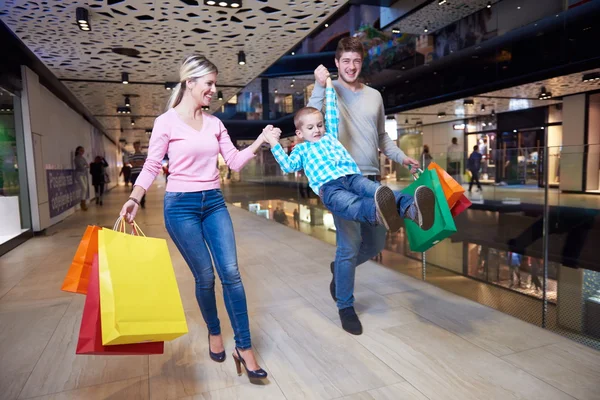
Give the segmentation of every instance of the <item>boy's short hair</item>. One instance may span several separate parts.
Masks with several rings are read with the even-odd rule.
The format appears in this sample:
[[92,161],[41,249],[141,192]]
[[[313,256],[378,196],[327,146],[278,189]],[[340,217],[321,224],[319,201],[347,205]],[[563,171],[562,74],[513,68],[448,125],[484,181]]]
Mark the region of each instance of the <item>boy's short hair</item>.
[[299,110],[298,110],[294,116],[294,124],[296,129],[300,129],[302,120],[302,118],[310,114],[315,113],[321,113],[319,110],[313,107],[304,107]]
[[365,52],[364,47],[362,43],[359,38],[353,37],[343,37],[338,43],[335,56],[335,58],[338,62],[344,52],[355,52],[359,54],[364,58],[364,54]]
[[480,148],[478,147],[480,146],[476,145],[474,147],[473,145],[473,150],[476,151]]

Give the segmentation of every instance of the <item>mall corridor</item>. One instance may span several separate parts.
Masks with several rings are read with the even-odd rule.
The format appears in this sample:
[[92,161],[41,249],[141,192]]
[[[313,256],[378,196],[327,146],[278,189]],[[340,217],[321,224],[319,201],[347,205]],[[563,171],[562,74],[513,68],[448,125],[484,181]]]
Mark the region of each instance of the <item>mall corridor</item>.
[[[335,247],[229,204],[236,233],[240,267],[248,298],[254,344],[261,364],[270,374],[265,385],[251,385],[245,375],[238,377],[231,356],[233,341],[219,286],[217,296],[228,358],[222,365],[209,360],[205,326],[195,300],[193,277],[170,238],[169,247],[190,329],[187,335],[166,344],[163,356],[90,356],[74,355],[85,296],[62,292],[60,286],[87,223],[111,228],[129,191],[120,185],[107,196],[103,207],[91,206],[88,212],[80,211],[0,258],[0,399],[221,399],[390,399],[600,399],[600,352],[490,308],[470,301],[370,261],[357,271],[356,306],[366,332],[355,337],[343,331],[328,289],[330,277],[329,266]],[[148,236],[169,238],[163,224],[162,203],[164,188],[158,183],[149,191],[148,206],[136,219]],[[418,263],[404,257],[406,263]]]

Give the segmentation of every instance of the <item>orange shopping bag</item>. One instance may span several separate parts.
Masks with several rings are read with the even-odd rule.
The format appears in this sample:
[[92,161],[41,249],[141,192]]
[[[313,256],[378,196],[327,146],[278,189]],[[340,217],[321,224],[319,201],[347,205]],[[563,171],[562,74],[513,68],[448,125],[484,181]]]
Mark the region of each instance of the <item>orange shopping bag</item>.
[[429,171],[435,169],[438,174],[445,197],[448,203],[449,208],[453,209],[452,208],[461,197],[466,190],[443,169],[438,165],[434,162],[431,162],[428,167]]
[[81,240],[69,270],[65,278],[61,289],[64,291],[77,293],[86,294],[94,255],[98,254],[98,230],[102,228],[96,226],[88,226]]

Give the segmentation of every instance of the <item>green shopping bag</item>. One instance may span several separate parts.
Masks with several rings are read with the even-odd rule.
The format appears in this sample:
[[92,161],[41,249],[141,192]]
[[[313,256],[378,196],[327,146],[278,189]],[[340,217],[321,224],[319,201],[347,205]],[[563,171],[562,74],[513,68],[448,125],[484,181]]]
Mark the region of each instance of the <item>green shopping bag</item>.
[[427,231],[422,230],[415,222],[404,219],[411,252],[423,252],[430,248],[444,239],[450,236],[457,231],[451,212],[445,197],[443,189],[436,170],[427,170],[420,173],[419,177],[412,184],[405,188],[402,192],[413,196],[416,190],[419,186],[426,186],[433,190],[436,199],[435,212],[435,218],[433,226]]

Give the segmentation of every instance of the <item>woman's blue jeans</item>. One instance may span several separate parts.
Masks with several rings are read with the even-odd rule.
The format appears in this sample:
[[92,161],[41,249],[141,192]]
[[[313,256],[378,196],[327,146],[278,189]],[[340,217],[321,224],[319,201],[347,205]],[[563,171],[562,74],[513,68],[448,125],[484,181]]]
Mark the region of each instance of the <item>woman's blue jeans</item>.
[[171,237],[190,268],[195,279],[197,300],[202,314],[211,335],[219,335],[221,331],[217,310],[214,285],[215,281],[213,262],[222,284],[225,304],[233,329],[236,346],[240,349],[250,349],[251,343],[246,298],[237,262],[236,245],[232,222],[220,189],[197,192],[169,192],[165,193],[164,214],[166,227]]

